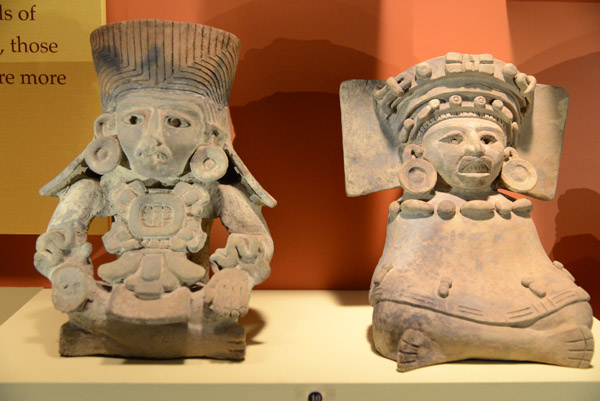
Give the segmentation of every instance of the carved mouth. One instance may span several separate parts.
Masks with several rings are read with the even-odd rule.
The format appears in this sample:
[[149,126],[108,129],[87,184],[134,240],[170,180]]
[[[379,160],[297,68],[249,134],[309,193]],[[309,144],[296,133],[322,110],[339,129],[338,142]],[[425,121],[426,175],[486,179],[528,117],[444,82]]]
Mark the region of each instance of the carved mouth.
[[170,157],[168,153],[168,152],[158,149],[153,149],[151,150],[141,150],[136,152],[136,158],[141,159],[149,159],[154,160],[158,162],[166,162]]
[[470,156],[464,156],[460,161],[458,167],[458,173],[469,176],[484,176],[490,174],[491,166],[491,160],[486,157],[479,158]]

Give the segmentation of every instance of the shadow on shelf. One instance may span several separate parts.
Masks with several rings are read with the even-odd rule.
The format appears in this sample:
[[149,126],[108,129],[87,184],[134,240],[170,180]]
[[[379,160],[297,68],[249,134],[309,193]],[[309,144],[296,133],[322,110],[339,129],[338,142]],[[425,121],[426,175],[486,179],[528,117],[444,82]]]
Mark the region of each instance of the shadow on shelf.
[[369,306],[369,303],[367,295],[364,291],[332,291],[332,293],[337,299],[338,304],[344,306]]
[[246,330],[246,344],[247,346],[264,344],[259,341],[255,341],[254,339],[260,332],[264,327],[266,323],[261,314],[257,310],[250,308],[247,315],[240,319],[239,318],[239,322]]

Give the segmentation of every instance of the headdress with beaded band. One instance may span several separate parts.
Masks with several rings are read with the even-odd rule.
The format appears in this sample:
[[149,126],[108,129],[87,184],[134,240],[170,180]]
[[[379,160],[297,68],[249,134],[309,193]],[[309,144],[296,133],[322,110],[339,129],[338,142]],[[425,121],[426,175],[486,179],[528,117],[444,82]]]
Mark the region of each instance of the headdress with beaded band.
[[[517,149],[520,156],[533,164],[538,172],[538,181],[534,188],[526,193],[541,199],[552,199],[555,191],[560,151],[550,153],[547,148],[561,148],[568,101],[566,93],[563,89],[537,84],[533,76],[519,72],[513,64],[501,61],[488,54],[478,55],[449,53],[445,56],[425,61],[386,81],[370,81],[360,80],[344,81],[340,90],[344,144],[344,153],[346,177],[346,188],[348,195],[355,196],[399,186],[398,172],[403,144],[420,143],[424,132],[438,121],[452,117],[480,117],[494,121],[502,127],[507,136],[507,144]],[[551,119],[536,118],[536,109],[552,110],[558,110]],[[369,142],[369,152],[365,153],[359,144]]]

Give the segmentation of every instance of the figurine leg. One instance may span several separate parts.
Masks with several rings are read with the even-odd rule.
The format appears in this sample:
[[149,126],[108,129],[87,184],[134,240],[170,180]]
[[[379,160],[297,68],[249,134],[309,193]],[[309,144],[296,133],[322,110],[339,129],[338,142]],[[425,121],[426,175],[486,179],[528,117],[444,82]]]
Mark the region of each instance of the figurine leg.
[[380,302],[375,307],[373,322],[373,333],[376,349],[383,355],[398,362],[398,371],[406,371],[430,365],[467,359],[487,359],[531,361],[581,368],[587,368],[593,354],[594,343],[591,331],[591,310],[588,303],[578,303],[570,305],[546,317],[527,327],[496,326],[477,323],[445,315],[425,309],[389,302]]
[[457,347],[448,346],[453,343],[443,338],[444,332],[437,329],[437,319],[442,315],[424,309],[391,302],[380,302],[375,305],[373,317],[373,335],[375,347],[379,353],[386,357],[397,361],[399,371],[403,372],[421,367],[447,362],[460,360],[469,358]]

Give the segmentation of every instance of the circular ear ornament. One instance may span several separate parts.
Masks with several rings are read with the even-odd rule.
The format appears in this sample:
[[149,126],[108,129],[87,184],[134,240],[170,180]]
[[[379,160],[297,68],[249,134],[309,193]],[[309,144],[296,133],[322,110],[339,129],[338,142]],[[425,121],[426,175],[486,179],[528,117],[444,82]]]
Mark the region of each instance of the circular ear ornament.
[[502,168],[501,179],[507,189],[516,192],[527,192],[534,188],[537,182],[537,173],[534,166],[526,160],[519,158],[517,151],[515,149],[508,147],[505,151],[505,161]]
[[85,161],[89,168],[96,173],[102,175],[114,170],[119,164],[121,160],[122,154],[121,148],[119,142],[116,138],[111,136],[112,137],[103,137],[95,139],[89,144],[85,150],[84,155]]
[[227,171],[229,163],[228,157],[221,147],[208,145],[200,145],[190,160],[190,168],[193,175],[202,182],[210,182],[215,181],[224,176]]
[[422,154],[422,150],[415,148],[415,145],[409,145],[404,151],[402,156],[403,162],[400,168],[399,175],[399,181],[404,190],[414,195],[424,195],[430,192],[435,186],[437,179],[437,173],[429,161],[416,157],[415,154]]

